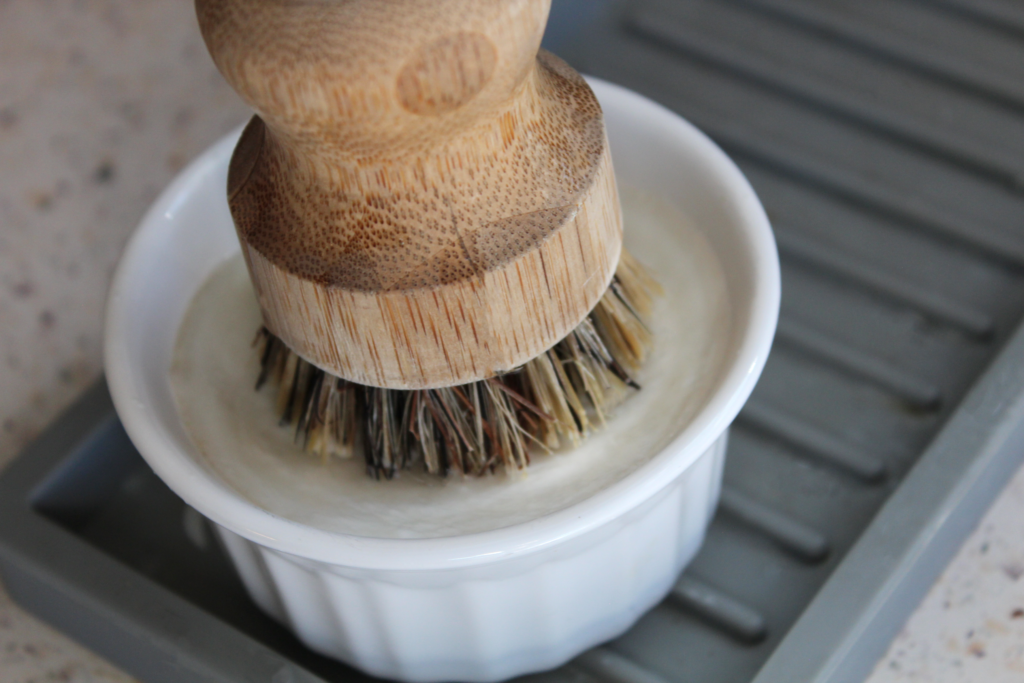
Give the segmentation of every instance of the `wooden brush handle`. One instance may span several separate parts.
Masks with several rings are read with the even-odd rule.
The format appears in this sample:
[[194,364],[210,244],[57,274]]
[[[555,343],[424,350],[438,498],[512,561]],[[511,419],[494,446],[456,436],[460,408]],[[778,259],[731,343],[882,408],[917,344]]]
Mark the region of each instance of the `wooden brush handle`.
[[196,0],[200,27],[214,60],[228,81],[258,113],[246,128],[230,163],[228,187],[230,207],[267,326],[302,357],[332,373],[363,384],[393,388],[425,388],[469,382],[512,369],[558,342],[584,318],[604,292],[614,272],[621,247],[621,219],[600,109],[590,89],[569,66],[538,48],[551,0],[352,0],[289,2],[282,0]]
[[486,117],[496,119],[532,69],[547,15],[548,1],[436,0],[384,0],[291,2],[267,0],[197,0],[197,12],[203,34],[215,62],[230,84],[256,109],[277,140],[302,153],[319,158],[339,156],[345,160],[376,159],[422,153]]

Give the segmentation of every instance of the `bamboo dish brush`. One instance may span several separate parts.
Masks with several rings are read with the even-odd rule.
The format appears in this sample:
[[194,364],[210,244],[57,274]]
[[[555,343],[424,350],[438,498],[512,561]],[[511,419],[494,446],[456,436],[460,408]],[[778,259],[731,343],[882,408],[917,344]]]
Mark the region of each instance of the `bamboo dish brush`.
[[543,449],[579,444],[625,388],[639,389],[633,378],[652,342],[644,321],[659,286],[623,248],[621,214],[601,111],[585,81],[559,58],[538,49],[551,0],[355,0],[292,2],[277,0],[196,0],[203,37],[222,75],[258,113],[245,128],[229,165],[228,201],[265,324],[258,337],[262,367],[256,384],[275,383],[282,423],[291,424],[308,449],[325,457],[362,452],[371,476],[388,478],[420,461],[430,474],[476,474],[528,465],[531,443]]

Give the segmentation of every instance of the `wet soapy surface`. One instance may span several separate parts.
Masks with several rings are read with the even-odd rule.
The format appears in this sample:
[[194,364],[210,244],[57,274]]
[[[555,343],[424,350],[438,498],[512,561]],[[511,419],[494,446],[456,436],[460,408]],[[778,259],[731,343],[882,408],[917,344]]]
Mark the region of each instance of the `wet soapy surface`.
[[528,470],[479,478],[440,478],[409,470],[395,480],[378,482],[367,478],[361,458],[323,462],[293,441],[293,430],[278,425],[272,388],[253,391],[259,361],[252,341],[262,319],[240,254],[217,267],[196,295],[179,330],[171,371],[171,384],[180,415],[195,447],[194,457],[243,497],[273,514],[325,530],[371,537],[408,538],[439,537],[486,531],[528,521],[578,502],[609,486],[650,459],[679,434],[702,407],[721,372],[728,349],[730,313],[722,270],[708,242],[683,214],[662,199],[620,187],[628,249],[655,275],[666,291],[656,303],[651,325],[655,338],[654,352],[637,378],[643,388],[615,409],[606,427],[591,435],[579,449],[535,454]]

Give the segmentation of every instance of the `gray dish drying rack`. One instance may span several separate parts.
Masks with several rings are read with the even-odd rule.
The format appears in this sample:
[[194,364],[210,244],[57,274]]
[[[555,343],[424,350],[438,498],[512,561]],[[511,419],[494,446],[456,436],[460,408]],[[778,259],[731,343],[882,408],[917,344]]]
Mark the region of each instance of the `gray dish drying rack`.
[[[545,44],[585,72],[628,86],[678,112],[709,134],[733,156],[760,195],[775,229],[783,265],[782,313],[775,347],[760,383],[732,430],[721,505],[701,552],[666,599],[625,635],[554,671],[527,677],[538,683],[861,682],[1023,456],[1024,452],[1024,229],[1024,7],[1011,0],[556,0]],[[167,489],[143,463],[118,422],[104,384],[97,384],[0,477],[0,573],[14,600],[145,681],[263,681],[289,683],[355,680],[365,676],[308,651],[249,602],[204,520]]]

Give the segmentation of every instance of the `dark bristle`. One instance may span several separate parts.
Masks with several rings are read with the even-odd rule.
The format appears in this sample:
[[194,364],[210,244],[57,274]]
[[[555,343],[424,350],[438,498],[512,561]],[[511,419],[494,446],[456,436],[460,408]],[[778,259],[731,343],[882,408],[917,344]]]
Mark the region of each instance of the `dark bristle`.
[[660,288],[625,250],[611,285],[590,315],[569,335],[544,354],[512,372],[461,386],[424,390],[392,390],[358,385],[330,374],[295,355],[279,338],[263,327],[253,344],[261,345],[257,391],[269,381],[277,384],[280,424],[294,426],[296,438],[306,450],[320,454],[323,459],[362,454],[369,477],[388,480],[419,463],[427,472],[444,477],[451,472],[477,476],[503,468],[512,471],[529,465],[531,445],[547,450],[566,445],[575,446],[605,419],[605,412],[621,398],[625,389],[641,389],[632,376],[642,364],[653,339],[641,316],[650,310],[652,297]]
[[273,366],[272,359],[277,349],[284,345],[264,327],[262,327],[254,340],[253,345],[257,345],[262,342],[264,346],[261,356],[261,370],[254,388],[258,391],[263,386],[270,375],[270,371]]
[[298,398],[299,390],[299,381],[301,377],[304,361],[300,359],[296,359],[287,400],[280,422],[282,426],[290,424],[293,420],[294,408]]

